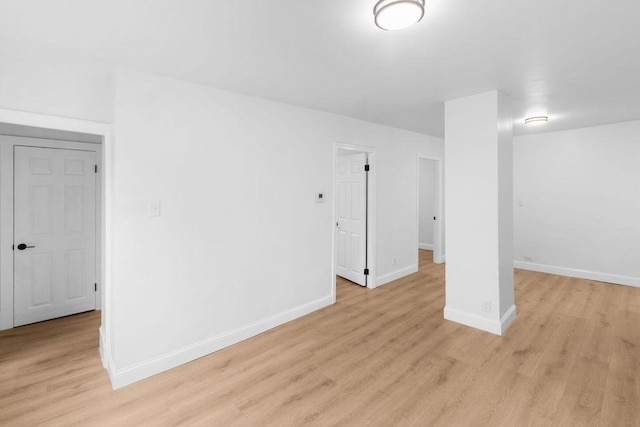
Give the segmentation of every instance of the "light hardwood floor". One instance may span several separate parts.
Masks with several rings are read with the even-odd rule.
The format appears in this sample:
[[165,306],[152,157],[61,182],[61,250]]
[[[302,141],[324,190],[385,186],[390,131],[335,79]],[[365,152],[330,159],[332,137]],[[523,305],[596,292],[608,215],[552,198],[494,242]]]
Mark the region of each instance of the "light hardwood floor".
[[519,317],[503,338],[443,320],[444,290],[444,266],[431,264],[431,252],[420,251],[420,272],[372,291],[339,280],[337,304],[216,353],[114,392],[100,363],[97,346],[98,313],[89,313],[0,332],[0,425],[276,425],[452,425],[571,425],[640,426],[640,289],[525,271],[516,271],[516,301]]

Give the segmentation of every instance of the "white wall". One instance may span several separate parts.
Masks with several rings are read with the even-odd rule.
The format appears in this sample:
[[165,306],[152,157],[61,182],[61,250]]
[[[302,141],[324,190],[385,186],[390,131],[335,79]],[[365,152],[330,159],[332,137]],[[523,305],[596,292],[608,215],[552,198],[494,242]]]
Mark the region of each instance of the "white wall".
[[102,122],[111,122],[113,114],[113,69],[102,64],[44,51],[36,51],[28,54],[18,54],[14,52],[7,52],[0,49],[0,108],[9,109]]
[[[381,283],[417,269],[416,156],[441,157],[443,140],[335,115],[294,107],[123,70],[118,79],[117,102],[114,102],[115,78],[111,67],[57,54],[25,55],[0,51],[0,108],[112,123],[117,110],[113,178],[115,182],[113,212],[114,273],[109,338],[114,344],[108,358],[116,385],[140,378],[189,359],[202,350],[209,351],[328,303],[331,290],[332,237],[331,204],[313,204],[315,191],[332,192],[333,143],[338,142],[376,147],[377,175],[377,281]],[[147,202],[161,200],[163,215],[159,218],[147,218]]]
[[[334,142],[375,146],[377,170],[377,279],[417,270],[416,155],[442,157],[442,140],[339,116],[258,99],[131,71],[119,70],[116,81],[115,158],[114,327],[112,331],[114,376],[117,386],[181,363],[301,314],[332,302],[332,237],[334,232],[331,203],[314,204],[314,192],[323,191],[332,199]],[[147,217],[148,203],[155,200],[162,202],[162,217]]]
[[611,125],[523,136],[514,139],[515,249],[516,266],[562,274],[640,286],[640,120]]
[[424,249],[432,249],[434,242],[434,221],[433,219],[436,215],[436,200],[437,194],[436,190],[437,176],[437,161],[426,159],[419,159],[419,209],[418,207],[419,215],[419,246]]

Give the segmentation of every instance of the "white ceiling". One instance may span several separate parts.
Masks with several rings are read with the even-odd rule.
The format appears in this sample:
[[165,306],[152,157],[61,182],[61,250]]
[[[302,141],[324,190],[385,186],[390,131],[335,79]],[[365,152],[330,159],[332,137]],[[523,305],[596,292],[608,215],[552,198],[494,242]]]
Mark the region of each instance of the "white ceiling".
[[[48,49],[63,51],[115,64],[260,97],[331,112],[437,136],[443,136],[443,101],[498,88],[515,100],[517,118],[546,113],[552,118],[549,124],[534,131],[563,129],[640,119],[640,3],[636,0],[427,0],[425,18],[417,25],[401,32],[383,32],[372,23],[372,0],[0,0],[0,44],[11,45],[47,44]],[[517,120],[516,133],[529,132]]]

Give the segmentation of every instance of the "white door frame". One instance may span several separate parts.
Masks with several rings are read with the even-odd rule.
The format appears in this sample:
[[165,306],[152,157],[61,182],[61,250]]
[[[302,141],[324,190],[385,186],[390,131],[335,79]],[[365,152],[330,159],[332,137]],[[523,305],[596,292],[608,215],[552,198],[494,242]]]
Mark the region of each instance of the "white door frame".
[[445,262],[445,257],[442,250],[443,244],[443,209],[444,205],[443,176],[442,159],[428,156],[418,155],[416,162],[416,174],[417,178],[416,211],[417,224],[416,235],[416,248],[418,248],[419,239],[420,207],[420,159],[436,161],[436,181],[435,185],[436,191],[435,209],[436,213],[436,219],[434,227],[433,258],[434,263],[440,264]]
[[[111,342],[112,321],[111,314],[112,242],[111,236],[113,204],[113,148],[112,129],[110,124],[7,109],[0,109],[0,122],[11,124],[97,135],[102,137],[101,151],[98,156],[102,161],[102,172],[99,176],[101,183],[100,188],[101,200],[99,220],[100,228],[99,238],[100,266],[100,275],[98,284],[100,292],[101,310],[101,325],[99,330],[100,338],[99,344],[103,365],[106,369],[109,361]],[[13,328],[13,255],[11,249],[13,233],[11,233],[9,245],[4,239],[0,248],[0,265],[2,265],[2,274],[0,274],[0,288],[3,292],[0,296],[0,329]],[[10,178],[13,186],[13,170],[9,177],[4,170],[0,176],[0,185]],[[7,270],[10,270],[10,286],[6,286],[6,282],[9,278]],[[2,212],[6,212],[9,208],[1,205]],[[10,206],[11,216],[13,215],[13,206]]]
[[336,229],[335,225],[337,220],[337,201],[336,203],[337,193],[336,189],[337,185],[336,177],[338,153],[340,149],[357,152],[363,152],[367,153],[370,169],[368,179],[368,194],[367,213],[368,217],[367,228],[367,260],[369,272],[367,280],[367,288],[373,289],[377,286],[376,281],[376,235],[375,231],[376,217],[376,174],[377,170],[376,163],[376,150],[372,147],[355,145],[336,142],[334,143],[333,164],[333,176],[332,180],[333,184],[332,227],[332,297],[334,304],[336,300]]

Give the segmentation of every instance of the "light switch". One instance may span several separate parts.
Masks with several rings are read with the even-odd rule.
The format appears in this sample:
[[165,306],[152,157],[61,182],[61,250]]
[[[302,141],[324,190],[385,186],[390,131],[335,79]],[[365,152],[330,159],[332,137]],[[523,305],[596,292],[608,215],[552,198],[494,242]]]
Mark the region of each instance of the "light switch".
[[160,217],[161,215],[161,205],[160,201],[151,201],[149,204],[149,217]]
[[324,201],[324,194],[320,192],[315,194],[315,199],[316,203],[323,203]]

